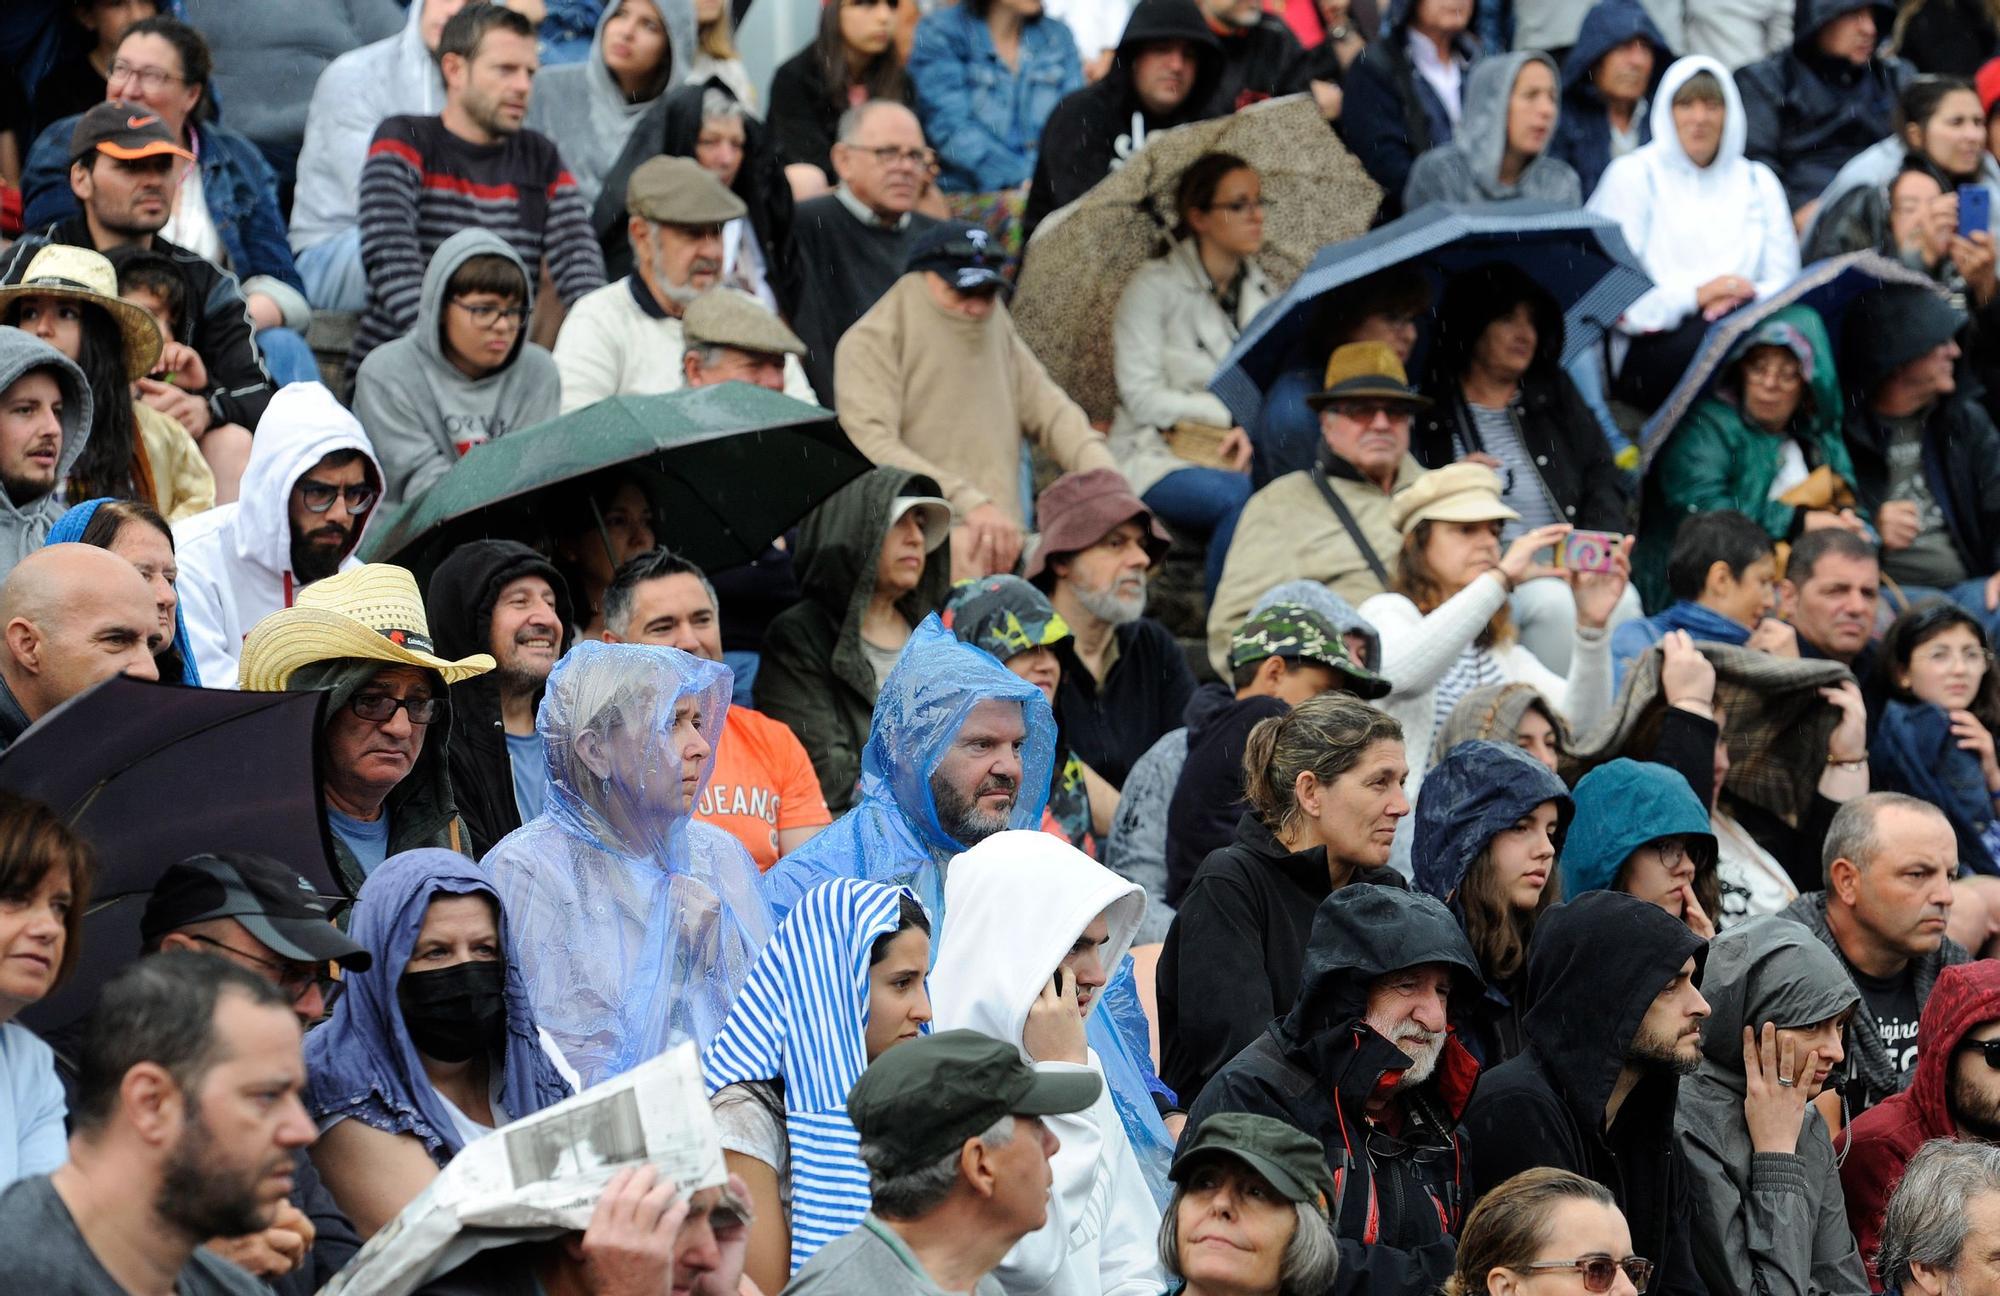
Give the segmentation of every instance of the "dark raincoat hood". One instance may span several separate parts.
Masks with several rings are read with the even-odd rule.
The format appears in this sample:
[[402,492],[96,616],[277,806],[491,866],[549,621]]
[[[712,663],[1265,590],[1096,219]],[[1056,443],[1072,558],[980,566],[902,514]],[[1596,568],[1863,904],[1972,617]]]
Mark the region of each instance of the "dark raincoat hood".
[[1458,744],[1426,775],[1417,804],[1412,854],[1416,887],[1463,914],[1457,895],[1468,869],[1497,834],[1513,825],[1544,802],[1555,801],[1558,810],[1557,847],[1559,852],[1576,810],[1567,788],[1553,772],[1518,746],[1476,739]]
[[1106,78],[1123,77],[1127,95],[1131,96],[1129,74],[1142,44],[1155,41],[1186,40],[1193,46],[1198,69],[1184,106],[1205,103],[1222,71],[1223,55],[1220,41],[1194,0],[1142,0],[1132,9],[1116,50],[1114,72]]
[[1887,40],[1894,22],[1896,10],[1894,5],[1876,0],[1795,0],[1792,49],[1804,58],[1825,58],[1817,52],[1816,39],[1820,30],[1837,18],[1864,8],[1874,12],[1878,32],[1882,40]]
[[1586,13],[1576,41],[1564,56],[1561,72],[1563,93],[1580,92],[1593,102],[1602,102],[1590,80],[1590,73],[1599,60],[1614,49],[1634,39],[1644,39],[1654,50],[1654,67],[1648,90],[1649,95],[1674,56],[1665,39],[1639,0],[1600,0]]
[[1859,993],[1841,961],[1805,926],[1774,915],[1746,921],[1720,934],[1710,945],[1701,987],[1712,1009],[1703,1031],[1703,1061],[1695,1089],[1711,1085],[1733,1091],[1739,1108],[1745,1086],[1743,1028],[1770,1022],[1781,1028],[1804,1028],[1836,1016],[1859,1002]]
[[1683,778],[1670,767],[1621,757],[1594,769],[1577,783],[1574,793],[1577,818],[1560,854],[1563,894],[1573,897],[1611,886],[1622,864],[1637,848],[1667,836],[1688,835],[1698,871],[1714,864],[1717,848],[1707,811]]

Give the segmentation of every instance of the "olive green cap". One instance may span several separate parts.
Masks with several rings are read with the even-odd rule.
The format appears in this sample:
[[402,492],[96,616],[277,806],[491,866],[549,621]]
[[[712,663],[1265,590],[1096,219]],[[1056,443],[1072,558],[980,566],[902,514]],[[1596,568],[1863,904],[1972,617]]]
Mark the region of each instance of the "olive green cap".
[[1194,1161],[1227,1154],[1247,1165],[1290,1201],[1312,1203],[1325,1216],[1335,1188],[1321,1142],[1280,1119],[1244,1112],[1223,1112],[1210,1117],[1185,1138],[1171,1165],[1168,1178],[1177,1183],[1184,1182]]

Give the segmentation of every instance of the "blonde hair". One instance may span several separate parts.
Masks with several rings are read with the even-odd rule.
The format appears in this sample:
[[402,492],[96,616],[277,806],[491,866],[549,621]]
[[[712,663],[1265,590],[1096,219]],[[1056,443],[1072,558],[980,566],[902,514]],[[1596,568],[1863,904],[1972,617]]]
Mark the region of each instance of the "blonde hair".
[[1615,1199],[1603,1185],[1565,1170],[1542,1166],[1519,1173],[1487,1193],[1468,1215],[1460,1232],[1455,1271],[1443,1288],[1444,1296],[1485,1296],[1487,1275],[1495,1268],[1519,1269],[1534,1262],[1550,1231],[1551,1218],[1556,1208],[1568,1200],[1584,1200],[1616,1209]]

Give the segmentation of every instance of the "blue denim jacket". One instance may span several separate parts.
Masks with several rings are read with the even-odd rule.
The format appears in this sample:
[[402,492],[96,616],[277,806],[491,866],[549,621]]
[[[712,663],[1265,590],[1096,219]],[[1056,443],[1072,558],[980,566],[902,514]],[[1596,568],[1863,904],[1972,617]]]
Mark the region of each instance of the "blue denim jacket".
[[988,193],[1023,185],[1033,175],[1042,128],[1058,101],[1084,84],[1073,34],[1062,21],[1045,16],[1028,22],[1022,29],[1017,70],[1010,70],[998,55],[985,22],[960,4],[927,15],[919,24],[906,70],[917,94],[917,109],[928,141],[938,153],[942,167],[939,185],[946,192]]
[[[204,197],[235,274],[242,280],[269,275],[303,294],[304,288],[293,259],[285,226],[277,208],[277,177],[256,146],[245,137],[213,124],[196,125]],[[32,229],[81,214],[69,184],[69,143],[78,118],[73,116],[53,122],[34,141],[23,173],[24,227]]]

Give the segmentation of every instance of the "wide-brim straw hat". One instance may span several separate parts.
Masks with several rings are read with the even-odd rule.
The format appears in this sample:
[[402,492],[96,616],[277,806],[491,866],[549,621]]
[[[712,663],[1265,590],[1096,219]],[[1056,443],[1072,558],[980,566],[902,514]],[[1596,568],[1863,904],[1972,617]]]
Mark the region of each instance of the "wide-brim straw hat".
[[148,311],[118,297],[116,273],[108,259],[92,249],[51,243],[35,253],[19,283],[0,287],[0,317],[5,315],[11,301],[30,296],[50,296],[90,303],[110,313],[121,334],[127,382],[136,381],[156,371],[164,344],[157,322]]
[[406,569],[388,564],[368,564],[316,581],[300,592],[294,605],[263,618],[246,637],[239,672],[239,687],[247,691],[283,691],[298,668],[334,660],[362,660],[434,671],[449,686],[496,669],[495,658],[480,652],[452,662],[436,655],[415,577]]

